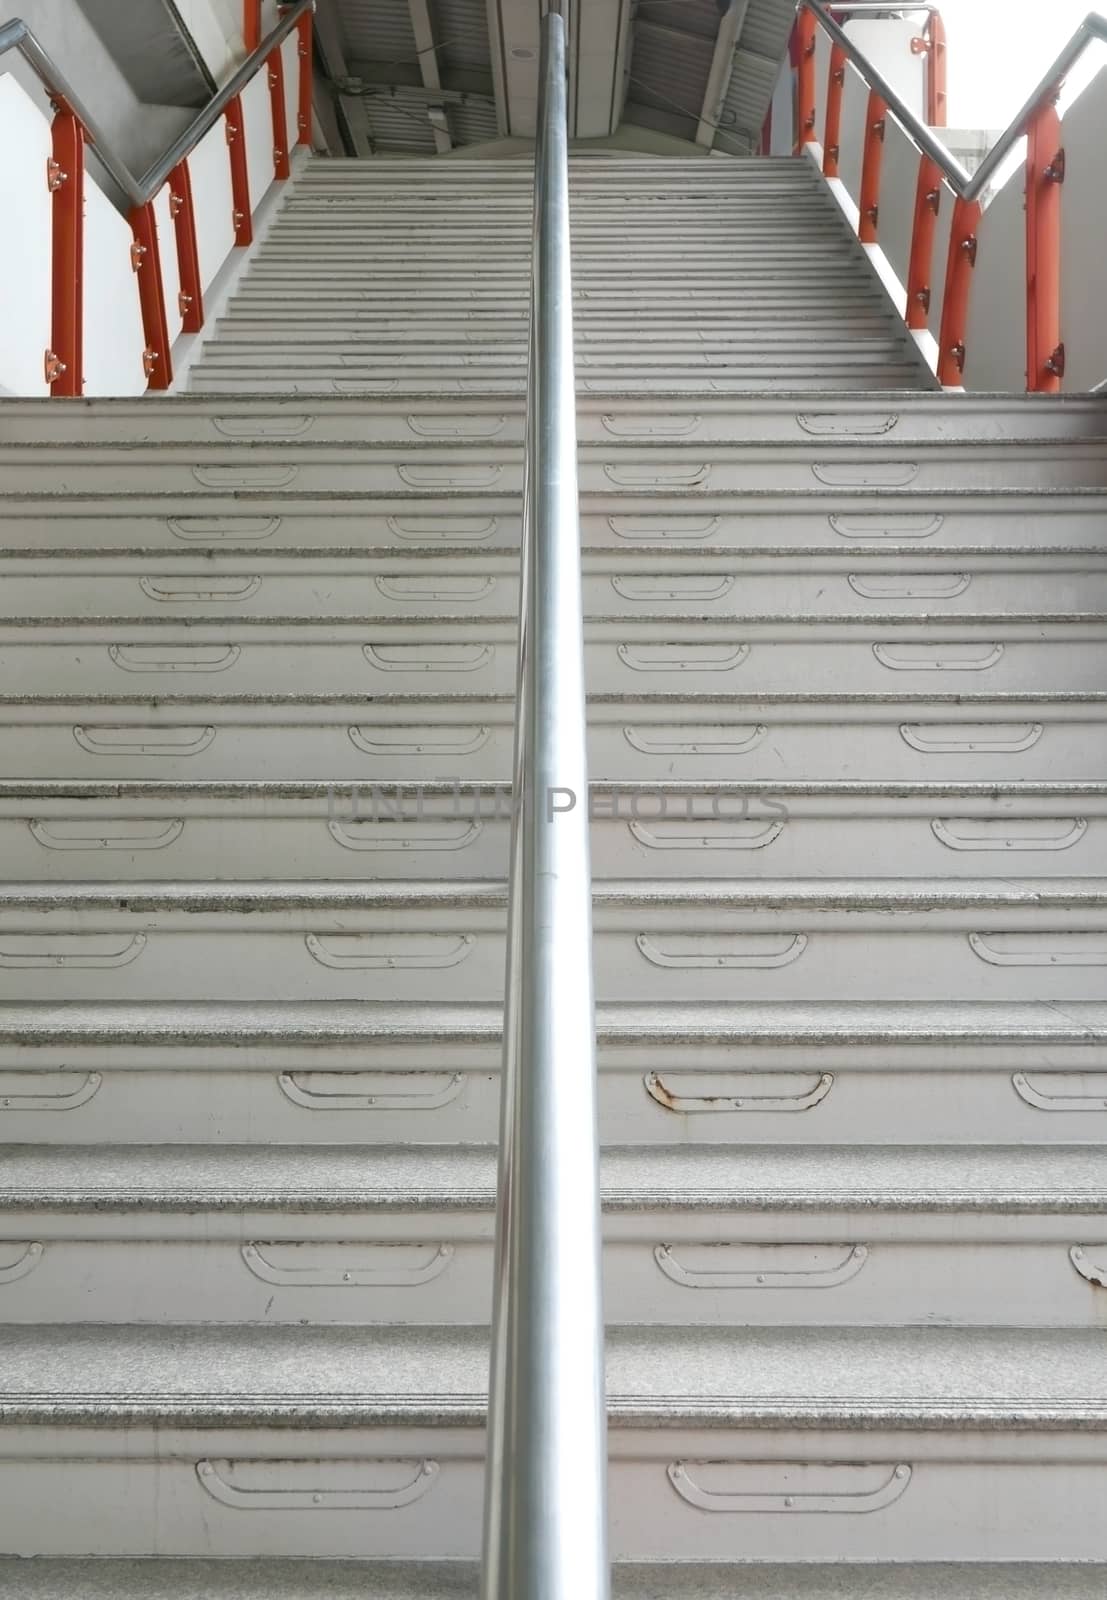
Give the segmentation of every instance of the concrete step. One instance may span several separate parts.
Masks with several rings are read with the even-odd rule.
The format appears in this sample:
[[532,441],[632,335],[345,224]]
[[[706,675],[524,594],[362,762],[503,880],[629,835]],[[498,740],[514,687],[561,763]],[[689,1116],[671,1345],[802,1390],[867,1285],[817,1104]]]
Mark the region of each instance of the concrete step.
[[[668,781],[679,758],[681,777],[698,782],[757,781],[768,794],[779,781],[810,782],[858,779],[881,782],[1101,781],[1104,777],[1104,723],[1107,692],[1093,691],[1003,696],[931,690],[916,694],[729,693],[674,700],[613,695],[595,700],[588,716],[592,779],[607,783]],[[34,780],[95,777],[105,770],[115,779],[316,780],[323,770],[335,784],[440,780],[505,783],[511,771],[512,700],[451,695],[355,696],[199,695],[158,690],[155,704],[134,692],[107,697],[37,698],[16,692],[0,704],[0,738],[10,770]]]
[[[477,1600],[479,1575],[475,1563],[255,1560],[155,1559],[69,1561],[43,1558],[0,1562],[0,1590],[32,1600],[331,1600]],[[818,1566],[696,1564],[691,1562],[642,1567],[620,1562],[613,1571],[613,1600],[840,1600],[847,1595],[859,1600],[1098,1600],[1107,1579],[1107,1567],[1095,1564],[1028,1563],[1024,1565],[914,1563]]]
[[[615,1560],[921,1561],[939,1550],[951,1560],[990,1560],[1000,1540],[1013,1560],[1096,1559],[1096,1509],[1107,1469],[1103,1451],[1105,1355],[1098,1331],[972,1329],[700,1330],[614,1329],[608,1341],[608,1406],[611,1423],[611,1544]],[[0,1539],[17,1554],[141,1554],[156,1536],[161,1553],[227,1555],[476,1558],[479,1544],[487,1343],[483,1330],[425,1328],[44,1326],[3,1329],[0,1389]],[[33,1513],[53,1491],[81,1513],[46,1521]]]
[[[1093,1328],[1100,1326],[1107,1251],[1101,1217],[1107,1189],[1107,1163],[1096,1147],[834,1147],[802,1153],[785,1146],[693,1147],[607,1149],[601,1163],[605,1213],[605,1302],[608,1324],[675,1327],[994,1326]],[[492,1299],[495,1151],[422,1145],[365,1152],[348,1146],[162,1146],[5,1146],[0,1164],[0,1294],[6,1323],[256,1324],[484,1326]]]
[[[745,494],[739,503],[725,497],[586,493],[582,498],[581,533],[584,550],[662,553],[723,552],[768,557],[778,554],[823,556],[829,550],[915,561],[919,551],[950,555],[967,550],[996,555],[1093,552],[1102,555],[1102,490],[982,491],[847,490],[814,488],[783,493],[765,490]],[[0,500],[0,548],[24,558],[53,551],[173,550],[178,553],[212,548],[253,553],[261,549],[309,549],[341,556],[376,550],[518,549],[520,518],[518,498],[508,494],[473,496],[460,503],[456,495],[413,490],[403,495],[292,495],[263,489],[199,490],[189,494],[115,497],[34,495]]]
[[[689,1147],[768,1143],[790,1148],[866,1145],[1098,1145],[1107,1131],[1107,1007],[1098,1001],[922,1002],[735,1003],[600,1004],[598,1022],[601,1137],[606,1144]],[[416,1004],[341,1002],[48,1002],[0,1005],[0,1124],[8,1144],[331,1144],[373,1148],[403,1144],[494,1144],[497,1138],[501,1019],[499,1007],[427,1001]]]
[[[843,442],[889,449],[934,441],[949,444],[1101,439],[1107,430],[1107,401],[1096,397],[958,396],[909,391],[857,396],[821,410],[810,407],[808,394],[750,396],[658,391],[644,395],[625,388],[603,393],[594,383],[578,395],[577,428],[583,445],[757,446],[761,443],[798,442],[817,450]],[[416,389],[365,397],[320,396],[309,403],[237,397],[232,401],[167,397],[154,406],[141,400],[99,400],[58,407],[49,402],[9,401],[4,404],[6,444],[96,446],[307,442],[365,447],[458,444],[522,445],[524,412],[520,390],[443,400],[435,390]]]
[[[0,873],[5,879],[88,883],[126,878],[135,885],[172,875],[179,880],[364,880],[431,879],[446,869],[458,881],[504,878],[508,867],[510,792],[427,782],[422,786],[308,783],[99,782],[91,778],[76,782],[0,782]],[[634,882],[667,873],[698,880],[865,878],[883,863],[917,879],[940,879],[962,865],[979,880],[1020,875],[1043,879],[1107,871],[1103,850],[1107,821],[1107,785],[1008,782],[986,785],[801,785],[630,783],[594,788],[590,796],[592,861],[597,876]]]
[[[1031,982],[1037,998],[1054,1003],[1097,999],[1107,967],[1107,879],[1052,879],[1021,882],[892,880],[686,884],[681,880],[594,884],[594,985],[604,1002],[830,1002],[845,992],[858,1001],[1017,1001]],[[264,1000],[418,1002],[431,982],[439,1000],[495,1003],[502,995],[507,888],[494,882],[400,882],[385,884],[195,883],[13,885],[0,891],[0,1001],[97,1002]]]
[[[516,673],[516,627],[505,619],[294,619],[225,621],[200,615],[183,624],[154,618],[96,618],[82,624],[54,619],[0,626],[0,682],[15,686],[18,701],[131,700],[144,687],[219,704],[249,696],[292,698],[386,696],[391,702],[464,688],[476,700],[510,694]],[[1047,699],[1097,691],[1107,620],[1076,615],[1057,621],[934,616],[926,624],[880,614],[860,620],[720,620],[697,624],[661,616],[588,623],[584,655],[590,695],[656,702],[725,696],[804,696],[813,682],[833,682],[839,695],[894,695],[924,700],[958,691],[963,698],[1036,695]],[[13,697],[0,692],[0,714]]]
[[[5,496],[91,497],[98,496],[143,497],[153,493],[198,495],[240,490],[278,493],[293,501],[305,495],[371,495],[404,497],[447,492],[461,499],[522,494],[522,449],[505,441],[453,444],[427,440],[394,445],[337,444],[305,439],[257,439],[246,442],[72,446],[0,446]],[[581,444],[577,465],[583,497],[624,494],[632,499],[663,496],[675,502],[694,495],[696,506],[715,510],[716,497],[824,489],[881,493],[1102,488],[1107,485],[1107,442],[1100,440],[1023,440],[959,442],[916,440],[909,451],[839,439],[741,445],[688,441],[646,444],[635,440]]]
[[[392,372],[386,364],[326,366],[275,373],[272,368],[240,362],[231,368],[208,363],[205,358],[189,371],[191,390],[199,394],[314,395],[324,394],[377,395],[410,383],[412,369]],[[668,371],[658,386],[669,391],[675,383],[691,394],[703,390],[732,393],[791,392],[800,384],[810,393],[844,394],[886,389],[899,391],[919,375],[914,361],[896,362],[867,361],[855,367],[827,369],[814,360],[809,367],[777,371],[751,370],[746,374],[704,368]],[[432,375],[439,395],[501,392],[514,380],[522,393],[522,375],[511,369],[489,369],[483,378]],[[624,370],[600,376],[591,368],[583,384],[595,379],[595,388],[608,390],[614,382],[622,388],[628,380]],[[649,375],[636,374],[636,389],[646,393],[652,385]]]
[[[10,627],[45,625],[79,639],[85,626],[122,619],[143,629],[152,623],[212,626],[219,622],[286,625],[442,619],[511,622],[517,613],[518,571],[512,552],[378,550],[336,557],[298,549],[283,555],[262,546],[254,554],[225,554],[215,545],[200,556],[163,552],[25,555],[0,551],[4,581],[0,589],[0,619]],[[590,552],[583,557],[585,618],[709,625],[720,622],[770,625],[801,622],[807,626],[924,623],[939,604],[943,625],[999,626],[1025,633],[1028,623],[1085,625],[1107,615],[1107,554],[995,556],[968,550],[956,559],[924,548],[911,558],[880,559],[879,551],[830,551],[817,558],[784,553],[753,558],[734,550],[725,561],[702,554]]]

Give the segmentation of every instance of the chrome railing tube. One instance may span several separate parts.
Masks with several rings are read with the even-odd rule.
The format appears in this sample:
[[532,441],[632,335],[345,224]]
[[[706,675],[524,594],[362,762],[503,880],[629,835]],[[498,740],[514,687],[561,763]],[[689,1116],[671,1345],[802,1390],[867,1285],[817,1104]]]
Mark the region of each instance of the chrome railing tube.
[[[1043,106],[1053,103],[1065,78],[1093,42],[1107,43],[1107,18],[1092,13],[1080,24],[1027,102],[991,148],[979,168],[972,174],[955,158],[941,139],[921,121],[830,13],[824,0],[800,0],[801,4],[813,13],[832,43],[838,45],[861,74],[870,89],[874,89],[920,151],[935,162],[956,194],[969,201],[979,199],[1027,129],[1032,118]],[[887,9],[896,9],[894,2]]]
[[603,1329],[584,670],[570,255],[565,22],[551,11],[543,22],[534,199],[533,272],[521,587],[520,635],[503,1063],[500,1168],[486,1488],[483,1600],[605,1600],[609,1590],[606,1544],[606,1429],[603,1372]]
[[83,126],[90,149],[131,205],[144,205],[155,196],[178,163],[186,158],[274,51],[295,28],[303,16],[313,11],[315,0],[292,0],[290,7],[266,37],[145,174],[137,177],[121,158],[55,62],[25,22],[17,18],[0,25],[0,57],[15,49],[33,70],[56,105],[64,104],[75,114]]

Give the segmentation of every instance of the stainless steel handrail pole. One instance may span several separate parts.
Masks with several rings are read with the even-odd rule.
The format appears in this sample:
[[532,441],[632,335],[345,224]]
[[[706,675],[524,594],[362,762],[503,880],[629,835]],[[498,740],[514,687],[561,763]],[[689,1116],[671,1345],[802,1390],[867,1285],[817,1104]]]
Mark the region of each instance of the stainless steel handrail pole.
[[1107,19],[1092,13],[1080,24],[1030,98],[997,141],[975,173],[970,174],[935,133],[925,125],[831,15],[823,0],[800,0],[813,13],[832,42],[840,47],[871,88],[877,92],[918,149],[936,163],[956,194],[969,201],[979,199],[1022,136],[1036,112],[1055,98],[1058,88],[1092,42],[1107,43]]
[[551,11],[543,23],[534,197],[533,273],[521,588],[520,638],[503,1063],[500,1165],[482,1592],[484,1600],[606,1600],[609,1590],[606,1532],[606,1428],[603,1371],[603,1329],[584,670],[569,222],[565,20]]

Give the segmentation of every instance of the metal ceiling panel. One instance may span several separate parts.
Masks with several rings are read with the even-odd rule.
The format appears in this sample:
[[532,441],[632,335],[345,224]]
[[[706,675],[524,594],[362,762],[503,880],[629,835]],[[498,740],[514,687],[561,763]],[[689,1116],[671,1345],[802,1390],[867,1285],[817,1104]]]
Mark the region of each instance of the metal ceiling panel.
[[758,132],[765,117],[780,68],[759,55],[753,55],[741,50],[736,55],[734,69],[720,119],[722,126],[748,129],[756,127]]
[[[732,74],[719,119],[722,128],[753,144],[757,141],[767,113],[795,19],[794,0],[750,0],[750,6],[740,35]],[[720,148],[732,148],[724,140]]]
[[775,68],[779,67],[784,55],[795,19],[795,0],[751,0],[739,38],[739,48],[771,60]]
[[635,26],[627,94],[628,112],[631,103],[666,112],[690,124],[689,138],[694,137],[702,106],[713,54],[713,40],[699,35],[684,33],[645,21],[640,15]]
[[431,0],[430,9],[439,65],[445,71],[452,67],[489,70],[491,61],[486,0]]
[[416,43],[407,0],[338,0],[338,13],[341,21],[347,57],[378,62],[405,62],[410,64],[416,61]]
[[713,40],[718,32],[720,20],[720,7],[716,0],[640,0],[637,14],[638,20],[656,23]]
[[435,155],[436,147],[425,99],[416,99],[400,90],[392,94],[379,92],[363,96],[369,123],[370,136],[377,151]]
[[447,107],[447,118],[451,136],[456,145],[480,144],[496,140],[499,135],[495,102],[473,96]]

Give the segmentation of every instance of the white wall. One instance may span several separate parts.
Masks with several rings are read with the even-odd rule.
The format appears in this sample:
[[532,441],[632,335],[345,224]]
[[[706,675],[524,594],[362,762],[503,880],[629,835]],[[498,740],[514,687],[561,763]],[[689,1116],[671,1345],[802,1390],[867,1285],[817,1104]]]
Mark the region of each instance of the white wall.
[[1104,177],[1107,154],[1107,73],[1102,73],[1063,117],[1063,140],[1066,153],[1066,175],[1062,195],[1062,305],[1061,330],[1066,349],[1065,391],[1087,389],[1107,380],[1107,184]]
[[[1104,156],[1107,151],[1107,73],[1101,73],[1063,115],[1062,136],[1067,170],[1061,193],[1062,243],[1061,333],[1066,352],[1066,370],[1062,386],[1066,392],[1085,392],[1107,378],[1107,187],[1104,182]],[[971,295],[967,342],[966,387],[977,390],[1019,390],[1025,385],[1026,347],[1025,190],[1024,165],[1020,163],[986,209],[979,232],[979,248]]]

